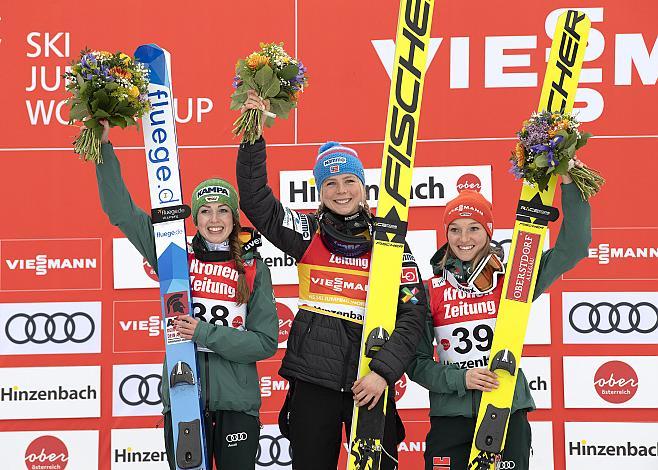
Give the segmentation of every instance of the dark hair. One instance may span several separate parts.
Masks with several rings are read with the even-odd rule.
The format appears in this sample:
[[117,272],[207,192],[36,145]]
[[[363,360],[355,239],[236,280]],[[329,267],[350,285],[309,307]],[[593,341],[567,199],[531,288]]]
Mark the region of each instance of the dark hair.
[[234,218],[234,224],[233,229],[229,236],[230,253],[232,258],[235,263],[236,269],[238,273],[238,280],[236,304],[241,305],[247,303],[251,295],[250,289],[246,279],[244,264],[242,257],[242,244],[239,238],[241,227],[239,220]]

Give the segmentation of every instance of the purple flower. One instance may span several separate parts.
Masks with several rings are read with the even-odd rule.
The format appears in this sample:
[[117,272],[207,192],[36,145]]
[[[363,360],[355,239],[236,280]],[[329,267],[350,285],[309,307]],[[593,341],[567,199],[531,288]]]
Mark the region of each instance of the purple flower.
[[232,86],[236,89],[243,83],[241,77],[238,75],[236,75],[233,80]]
[[514,175],[516,179],[520,179],[523,178],[523,171],[516,163],[512,162],[512,165],[508,172]]

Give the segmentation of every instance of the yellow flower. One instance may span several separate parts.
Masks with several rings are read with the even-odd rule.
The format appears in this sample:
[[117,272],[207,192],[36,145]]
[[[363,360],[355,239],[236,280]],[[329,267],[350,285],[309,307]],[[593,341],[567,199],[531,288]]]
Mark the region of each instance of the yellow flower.
[[113,55],[108,51],[99,51],[99,55],[103,57],[110,57]]
[[132,97],[136,97],[139,95],[139,91],[138,87],[133,85],[128,91],[128,94]]
[[247,59],[247,66],[252,69],[255,70],[259,69],[263,66],[269,64],[269,58],[265,56],[258,53],[252,53]]
[[523,147],[521,143],[517,142],[515,150],[515,154],[517,159],[517,165],[518,167],[522,167],[524,165],[525,161],[525,152]]
[[129,71],[119,67],[113,67],[108,71],[112,74],[118,77],[123,78],[130,80],[132,77],[132,73]]
[[132,62],[132,58],[124,53],[120,53],[119,56],[125,65],[130,65]]

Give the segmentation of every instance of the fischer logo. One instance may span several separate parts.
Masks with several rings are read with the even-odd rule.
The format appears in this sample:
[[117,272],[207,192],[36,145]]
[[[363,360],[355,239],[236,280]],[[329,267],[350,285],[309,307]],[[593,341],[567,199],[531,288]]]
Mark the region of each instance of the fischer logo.
[[119,323],[122,331],[141,331],[148,332],[148,335],[152,337],[159,336],[161,332],[164,328],[161,320],[161,316],[157,315],[153,315],[144,320],[120,320]]
[[604,444],[590,444],[585,440],[579,441],[569,441],[568,445],[569,451],[569,455],[584,456],[612,456],[616,457],[627,456],[650,456],[654,457],[658,456],[658,444],[652,446],[636,445],[627,440],[625,444],[620,445]]
[[271,397],[273,394],[273,392],[286,392],[289,388],[289,384],[287,380],[281,379],[280,380],[274,379],[270,376],[262,376],[259,381],[260,383],[261,397]]
[[407,378],[406,374],[403,374],[400,379],[396,381],[395,386],[395,401],[399,401],[404,395],[406,391],[407,387]]
[[25,453],[25,465],[28,470],[64,470],[68,464],[69,454],[67,447],[61,440],[54,436],[48,435],[39,437],[31,442],[28,446]]
[[82,389],[67,389],[60,385],[57,389],[41,390],[22,390],[17,386],[0,388],[0,402],[46,401],[59,400],[61,401],[74,400],[98,400],[98,391],[90,385]]
[[369,265],[369,258],[354,258],[337,256],[331,253],[329,261],[331,263],[344,265],[349,266],[355,266],[360,267],[364,269],[368,269]]
[[588,249],[588,258],[598,259],[598,264],[602,265],[606,265],[610,263],[611,258],[658,258],[658,247],[611,247],[609,243],[601,243],[596,247]]
[[476,175],[468,173],[470,174],[465,174],[458,179],[456,187],[458,192],[465,190],[471,190],[481,192],[482,188],[482,184],[479,178]]
[[276,306],[278,318],[279,328],[278,341],[279,345],[280,345],[288,340],[294,317],[292,310],[286,305],[280,302],[276,302]]
[[446,351],[450,349],[450,342],[449,340],[444,338],[445,339],[441,339],[440,343],[444,350]]
[[166,451],[143,451],[135,450],[131,447],[120,449],[114,449],[113,458],[114,463],[159,462],[166,462],[167,460]]
[[609,361],[599,367],[594,376],[594,387],[601,398],[608,402],[617,404],[627,402],[636,394],[639,384],[638,376],[634,369],[626,363],[621,361]]
[[49,270],[72,269],[97,269],[97,258],[50,258],[45,254],[39,254],[31,259],[9,259],[5,260],[7,265],[10,270],[34,270],[36,275],[43,276],[47,274]]

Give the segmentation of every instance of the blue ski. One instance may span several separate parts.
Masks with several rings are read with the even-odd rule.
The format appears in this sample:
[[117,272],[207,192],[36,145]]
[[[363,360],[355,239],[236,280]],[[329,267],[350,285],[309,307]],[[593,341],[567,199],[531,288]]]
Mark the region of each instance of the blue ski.
[[195,343],[182,338],[174,328],[174,320],[179,316],[190,314],[192,303],[190,289],[185,226],[184,218],[190,215],[190,207],[183,205],[172,93],[171,89],[170,54],[155,44],[141,45],[135,52],[135,58],[148,68],[150,80],[148,91],[151,109],[142,121],[145,146],[160,287],[161,307],[165,325],[166,366],[167,376],[162,378],[169,383],[175,458],[177,469],[208,470],[203,423],[203,415]]

